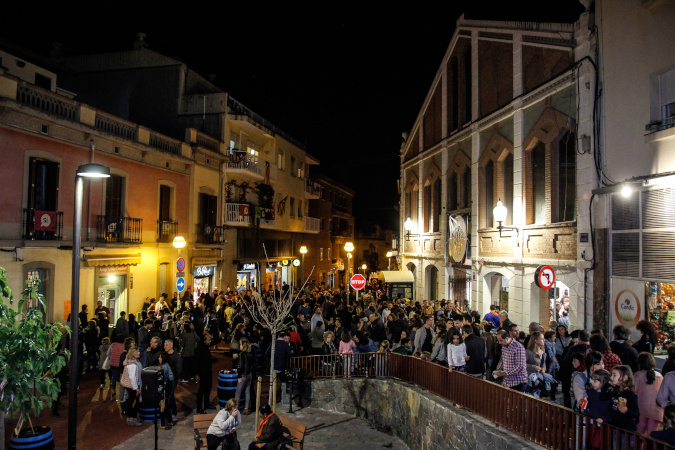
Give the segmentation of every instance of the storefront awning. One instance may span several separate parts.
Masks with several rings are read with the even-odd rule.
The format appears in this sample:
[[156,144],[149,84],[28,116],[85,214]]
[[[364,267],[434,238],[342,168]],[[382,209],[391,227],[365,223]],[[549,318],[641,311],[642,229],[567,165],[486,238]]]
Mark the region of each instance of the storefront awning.
[[265,259],[264,257],[260,258],[248,258],[236,260],[233,261],[234,264],[259,263],[265,263],[266,261],[273,262],[277,262],[285,260],[301,259],[299,257],[287,256],[283,256],[281,257],[272,257]]
[[414,282],[414,278],[412,272],[407,270],[402,271],[380,271],[380,279],[387,283],[396,282]]
[[103,254],[90,254],[85,256],[87,264],[87,266],[92,267],[122,265],[136,265],[141,263],[141,254],[121,254],[117,255]]

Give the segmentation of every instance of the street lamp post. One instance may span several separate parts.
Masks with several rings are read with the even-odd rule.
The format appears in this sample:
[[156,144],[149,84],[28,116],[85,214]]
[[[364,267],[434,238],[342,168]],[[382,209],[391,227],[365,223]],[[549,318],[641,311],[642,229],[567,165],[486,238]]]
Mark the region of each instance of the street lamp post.
[[347,277],[346,288],[348,295],[347,300],[347,304],[349,304],[349,278],[352,254],[350,253],[354,251],[354,246],[352,242],[346,242],[344,246],[344,247],[345,252],[347,252],[347,262],[346,275]]
[[362,267],[364,278],[366,273],[367,267],[367,266],[364,262],[364,264],[362,264],[361,269]]
[[392,255],[393,255],[391,251],[389,252],[387,252],[386,256],[388,259],[388,270],[391,270],[391,259]]
[[83,178],[110,178],[110,169],[99,164],[90,163],[79,166],[76,172],[75,183],[74,201],[72,261],[71,288],[71,301],[70,324],[72,330],[70,346],[71,356],[70,382],[69,389],[68,439],[68,449],[76,449],[77,411],[77,405],[78,357],[78,322],[80,271],[80,258],[82,211],[83,195]]
[[306,246],[304,245],[302,245],[299,250],[302,255],[302,280],[301,280],[304,284],[305,279],[304,262],[305,255],[307,252],[308,251]]

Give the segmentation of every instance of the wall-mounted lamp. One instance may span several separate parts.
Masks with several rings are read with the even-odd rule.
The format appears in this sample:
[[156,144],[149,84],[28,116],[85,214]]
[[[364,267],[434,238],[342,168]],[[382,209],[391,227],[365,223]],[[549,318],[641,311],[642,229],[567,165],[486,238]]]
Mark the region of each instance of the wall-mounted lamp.
[[405,237],[406,237],[406,241],[410,241],[410,237],[418,237],[421,235],[414,233],[412,233],[412,231],[416,231],[416,227],[415,226],[412,222],[410,217],[408,217],[404,223],[404,228],[406,232]]
[[502,230],[511,231],[516,231],[516,245],[519,246],[519,229],[516,227],[510,226],[512,227],[503,226],[502,223],[506,221],[507,213],[507,209],[499,198],[497,205],[493,210],[493,215],[494,219],[498,224],[499,235],[502,239]]

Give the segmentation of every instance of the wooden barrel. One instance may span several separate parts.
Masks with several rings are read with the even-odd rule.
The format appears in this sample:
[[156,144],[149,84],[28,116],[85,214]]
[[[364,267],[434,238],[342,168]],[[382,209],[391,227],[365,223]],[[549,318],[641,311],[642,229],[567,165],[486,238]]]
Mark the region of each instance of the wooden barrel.
[[236,371],[223,370],[219,372],[218,385],[218,400],[220,408],[224,408],[228,400],[235,398],[238,378]]
[[55,445],[51,428],[43,426],[37,426],[32,429],[28,427],[21,430],[18,437],[13,435],[10,437],[9,449],[51,450],[55,449]]

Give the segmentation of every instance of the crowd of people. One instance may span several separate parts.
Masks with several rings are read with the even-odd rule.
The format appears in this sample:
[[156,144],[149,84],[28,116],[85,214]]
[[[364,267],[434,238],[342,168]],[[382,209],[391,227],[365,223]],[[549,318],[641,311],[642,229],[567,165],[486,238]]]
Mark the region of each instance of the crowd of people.
[[[128,426],[141,425],[137,418],[142,368],[161,365],[168,380],[162,423],[167,429],[176,424],[177,416],[174,393],[178,382],[199,381],[197,412],[202,413],[213,408],[209,397],[213,386],[210,348],[222,340],[230,343],[238,378],[233,406],[245,399],[244,416],[250,411],[253,368],[261,365],[283,375],[291,357],[309,355],[349,355],[357,353],[392,352],[419,358],[532,395],[556,402],[559,389],[564,404],[596,419],[598,423],[606,422],[624,429],[652,435],[675,443],[675,433],[670,431],[670,421],[675,415],[675,360],[675,345],[669,349],[669,359],[659,373],[653,354],[656,342],[654,326],[643,320],[637,326],[643,337],[632,343],[630,330],[620,325],[614,328],[611,342],[598,330],[568,330],[567,314],[561,314],[545,326],[533,321],[525,332],[494,304],[483,318],[467,301],[450,300],[411,302],[401,296],[389,299],[377,283],[369,284],[357,301],[343,289],[329,289],[324,285],[311,282],[301,291],[290,293],[287,283],[276,289],[214,291],[195,300],[189,295],[147,299],[139,315],[121,313],[108,336],[110,313],[100,302],[90,320],[86,304],[79,315],[80,341],[86,356],[81,360],[82,372],[99,370],[102,387],[107,376],[114,393],[118,380],[122,386],[121,395]],[[294,306],[286,321],[286,330],[277,336],[274,360],[271,360],[272,334],[251,317],[250,308],[256,298],[271,306],[274,298],[293,298]],[[213,442],[237,428],[242,420],[227,406],[217,419],[222,433],[211,433]]]

